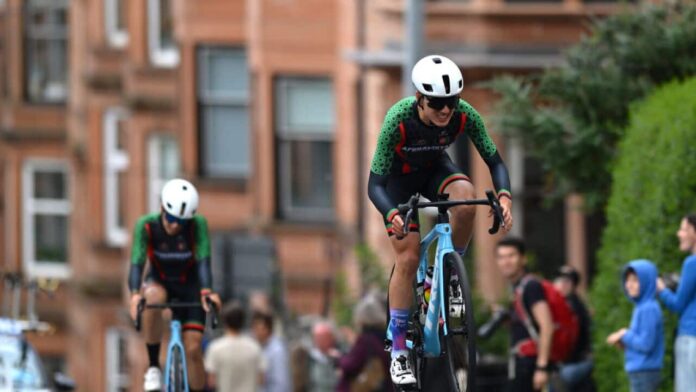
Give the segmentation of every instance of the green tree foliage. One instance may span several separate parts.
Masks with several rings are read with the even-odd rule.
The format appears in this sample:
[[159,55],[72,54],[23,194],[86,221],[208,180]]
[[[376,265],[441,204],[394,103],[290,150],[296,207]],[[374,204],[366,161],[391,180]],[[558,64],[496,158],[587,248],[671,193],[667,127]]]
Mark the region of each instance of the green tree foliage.
[[504,76],[496,79],[488,85],[502,95],[492,120],[503,132],[521,136],[530,153],[541,160],[545,169],[551,174],[548,178],[557,197],[572,192],[583,193],[588,207],[604,206],[610,186],[609,172],[615,159],[617,142],[621,139],[627,122],[629,105],[663,83],[696,74],[696,6],[694,2],[678,1],[662,6],[647,6],[637,11],[624,12],[592,23],[590,34],[564,54],[565,64],[559,68],[549,69],[539,75],[523,78]]
[[[625,263],[635,258],[646,258],[655,262],[661,272],[679,271],[684,255],[679,252],[675,234],[682,216],[696,209],[696,172],[693,168],[696,158],[696,78],[683,83],[673,82],[656,91],[643,102],[634,106],[630,113],[630,124],[618,149],[618,159],[612,174],[612,186],[607,208],[607,226],[603,234],[601,248],[598,255],[598,272],[591,293],[591,297],[595,312],[594,322],[595,376],[601,391],[628,391],[627,382],[623,373],[623,353],[606,345],[604,341],[608,334],[630,323],[632,305],[623,294],[620,279],[620,271]],[[665,312],[666,349],[663,390],[672,390],[671,375],[673,333],[676,317]]]

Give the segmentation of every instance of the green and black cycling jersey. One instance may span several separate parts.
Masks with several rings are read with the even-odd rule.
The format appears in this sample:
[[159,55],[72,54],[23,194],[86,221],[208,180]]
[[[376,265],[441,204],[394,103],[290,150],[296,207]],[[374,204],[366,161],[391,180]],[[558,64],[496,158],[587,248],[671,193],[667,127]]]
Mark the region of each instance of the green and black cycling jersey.
[[145,264],[149,259],[150,267],[148,278],[167,285],[186,285],[192,287],[198,287],[202,290],[211,290],[212,280],[210,262],[210,243],[207,222],[204,217],[197,215],[183,225],[179,233],[172,235],[167,234],[163,225],[160,213],[153,213],[141,217],[136,224],[133,236],[131,263],[129,278],[129,288],[131,292],[138,292],[142,283],[142,277]]
[[408,97],[399,101],[388,110],[380,132],[376,151],[372,160],[368,188],[368,195],[388,223],[396,212],[395,206],[406,200],[395,200],[391,195],[395,194],[386,189],[390,179],[402,182],[411,177],[415,178],[422,176],[424,172],[441,171],[440,166],[450,160],[445,150],[461,135],[467,135],[489,168],[495,188],[499,195],[506,195],[510,198],[510,182],[508,172],[497,150],[496,146],[488,134],[480,114],[468,103],[460,98],[448,126],[440,127],[423,123],[418,114],[416,97]]

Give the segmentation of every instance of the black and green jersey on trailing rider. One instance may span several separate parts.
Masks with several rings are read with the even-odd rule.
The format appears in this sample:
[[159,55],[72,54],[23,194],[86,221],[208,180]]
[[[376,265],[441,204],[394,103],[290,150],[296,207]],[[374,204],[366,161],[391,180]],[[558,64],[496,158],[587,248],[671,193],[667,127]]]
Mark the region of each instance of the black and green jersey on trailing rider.
[[163,225],[160,213],[152,213],[141,217],[136,224],[133,237],[129,288],[131,292],[139,292],[142,281],[142,274],[146,262],[150,261],[150,270],[147,277],[166,284],[182,284],[199,286],[201,290],[210,289],[212,281],[210,266],[210,243],[207,222],[204,217],[197,215],[183,225],[179,233],[172,235],[167,234]]

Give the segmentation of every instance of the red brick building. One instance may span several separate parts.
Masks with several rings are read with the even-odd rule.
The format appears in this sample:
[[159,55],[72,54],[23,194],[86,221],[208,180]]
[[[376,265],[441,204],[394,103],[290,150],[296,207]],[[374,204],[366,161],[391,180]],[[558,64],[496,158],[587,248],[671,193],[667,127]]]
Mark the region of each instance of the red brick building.
[[[209,219],[218,288],[231,295],[250,287],[273,288],[289,312],[318,314],[326,309],[335,272],[343,269],[357,282],[352,249],[361,240],[373,245],[388,266],[392,259],[380,218],[364,194],[368,169],[381,121],[388,107],[400,97],[404,2],[399,0],[202,0],[0,0],[0,252],[3,271],[20,271],[27,277],[52,277],[64,282],[54,299],[39,299],[39,315],[57,327],[54,335],[32,339],[40,352],[57,364],[63,363],[82,391],[138,390],[144,358],[142,343],[132,331],[124,304],[131,228],[139,215],[158,209],[158,191],[165,180],[179,175],[193,180],[201,195],[200,213]],[[464,69],[465,97],[485,116],[490,115],[494,96],[477,84],[503,72],[522,74],[560,63],[559,51],[579,40],[589,16],[612,13],[619,7],[611,1],[436,0],[425,3],[425,52],[448,55]],[[501,138],[495,137],[511,170],[519,234],[530,235],[541,219],[549,223],[553,242],[541,255],[560,256],[584,268],[586,259],[585,217],[574,208],[574,199],[548,213],[539,209],[538,171],[525,163],[523,150]],[[501,294],[503,285],[490,259],[494,238],[478,235],[474,244],[477,285],[489,301]],[[490,185],[486,165],[464,143],[453,150],[481,191]],[[477,218],[478,233],[489,224],[481,213]]]

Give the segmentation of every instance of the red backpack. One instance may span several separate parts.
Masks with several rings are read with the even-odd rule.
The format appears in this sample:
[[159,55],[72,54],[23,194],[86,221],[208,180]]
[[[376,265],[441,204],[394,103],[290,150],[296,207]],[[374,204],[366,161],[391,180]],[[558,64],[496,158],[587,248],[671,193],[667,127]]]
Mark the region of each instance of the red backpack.
[[554,326],[551,345],[550,360],[554,362],[563,362],[569,358],[576,345],[579,333],[579,321],[571,307],[560,292],[556,290],[552,283],[546,280],[526,275],[515,291],[514,309],[518,316],[525,326],[531,338],[519,342],[515,348],[518,355],[525,356],[537,356],[537,349],[538,333],[535,329],[530,316],[522,301],[522,294],[528,282],[536,280],[541,283],[545,298],[549,306]]

